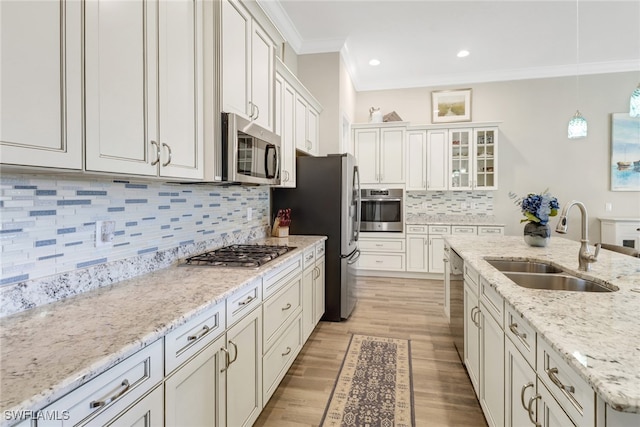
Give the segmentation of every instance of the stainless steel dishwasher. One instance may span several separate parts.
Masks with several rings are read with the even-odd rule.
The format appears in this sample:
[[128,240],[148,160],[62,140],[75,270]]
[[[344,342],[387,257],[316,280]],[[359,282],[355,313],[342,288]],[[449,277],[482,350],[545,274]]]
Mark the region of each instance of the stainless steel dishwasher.
[[449,276],[448,274],[449,287],[450,330],[454,343],[460,359],[464,363],[464,293],[463,260],[461,256],[452,248],[447,246],[444,251],[449,258]]

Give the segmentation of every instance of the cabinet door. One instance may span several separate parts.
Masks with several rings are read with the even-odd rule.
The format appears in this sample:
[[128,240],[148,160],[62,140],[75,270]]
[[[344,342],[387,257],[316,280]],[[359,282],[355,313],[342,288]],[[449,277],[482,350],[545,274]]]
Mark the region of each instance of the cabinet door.
[[306,125],[307,107],[307,102],[301,95],[296,93],[295,104],[295,143],[296,149],[306,152],[308,152],[306,139],[307,131]]
[[85,3],[85,97],[86,131],[86,170],[144,175],[157,175],[158,148],[157,119],[158,91],[157,70],[157,34],[158,2],[130,1],[93,1]]
[[[504,380],[505,396],[505,427],[519,427],[529,425],[530,421],[528,410],[528,403],[535,394],[536,390],[536,374],[516,347],[509,339],[505,339],[505,376]],[[531,404],[533,412],[531,417],[536,420],[535,405]]]
[[2,41],[2,69],[0,84],[3,99],[0,103],[0,162],[7,164],[77,169],[82,169],[82,3],[75,1],[3,1],[0,7],[0,30]]
[[375,183],[379,183],[378,162],[378,145],[380,133],[378,129],[357,129],[354,131],[355,149],[355,155],[357,159],[361,184]]
[[448,132],[444,130],[427,131],[426,166],[426,174],[427,190],[436,191],[443,191],[448,189],[448,168],[449,158]]
[[407,167],[406,190],[410,191],[413,190],[418,191],[427,189],[426,168],[427,156],[426,152],[427,148],[427,131],[411,131],[407,133]]
[[405,155],[404,149],[405,129],[381,129],[380,133],[379,166],[380,182],[392,184],[405,184],[405,173],[404,169]]
[[307,110],[307,142],[308,148],[311,153],[315,155],[319,155],[319,148],[318,144],[319,128],[318,124],[319,116],[317,111],[313,108],[310,105]]
[[458,130],[449,130],[449,182],[448,186],[450,190],[471,190],[473,185],[472,175],[472,168],[473,164],[471,159],[473,147],[472,140],[472,130],[468,129],[462,129]]
[[315,295],[314,278],[316,273],[315,264],[303,271],[302,282],[302,318],[303,340],[306,341],[311,333],[315,326],[315,314],[314,310],[315,308],[314,299]]
[[164,402],[163,387],[159,386],[148,395],[131,407],[118,417],[105,423],[98,419],[93,420],[94,425],[101,425],[107,427],[160,427],[164,426]]
[[203,86],[203,4],[201,0],[159,1],[159,104],[161,159],[160,175],[166,177],[202,179],[204,175],[203,168],[203,125],[204,121]]
[[250,99],[251,71],[251,62],[252,18],[246,9],[242,6],[238,0],[223,0],[221,21],[222,31],[221,37],[222,87],[222,110],[239,114],[248,119],[251,113]]
[[224,368],[224,353],[220,351],[225,342],[222,336],[165,380],[165,427],[198,426],[224,426],[224,411],[222,410],[224,403],[224,386],[220,373],[221,369]]
[[480,324],[480,375],[479,379],[480,389],[479,401],[485,415],[487,422],[490,427],[500,427],[504,426],[504,405],[505,401],[504,388],[504,333],[497,321],[490,315],[484,304],[480,304],[480,313],[478,317]]
[[474,188],[481,190],[493,190],[497,189],[497,150],[498,128],[493,127],[489,128],[480,128],[474,129],[474,142],[475,148],[473,152],[475,160],[473,169],[475,174],[474,181]]
[[226,426],[251,426],[258,417],[262,409],[262,315],[261,308],[257,308],[227,331],[226,347],[229,352],[230,363],[226,371]]
[[282,129],[281,140],[282,162],[282,186],[295,188],[296,184],[296,161],[295,157],[296,113],[296,92],[290,85],[285,82],[282,94]]
[[426,236],[416,235],[407,235],[407,265],[406,267],[407,271],[424,272],[428,272],[428,262],[429,258],[428,249],[428,239]]
[[569,416],[564,411],[560,405],[551,394],[546,387],[541,381],[538,381],[537,388],[539,397],[538,406],[538,417],[537,421],[541,427],[574,427],[575,425]]
[[250,98],[252,111],[250,113],[250,117],[259,125],[267,129],[273,129],[273,95],[274,73],[274,44],[264,30],[253,20],[251,39],[251,77]]
[[444,249],[445,251],[445,258],[443,259],[444,267],[444,311],[448,321],[451,322],[450,317],[450,301],[451,297],[450,293],[451,289],[450,282],[450,275],[451,271],[450,260],[448,254],[450,249],[448,247]]
[[434,236],[429,236],[429,272],[434,273],[444,273],[444,237],[440,235]]
[[477,397],[479,392],[479,373],[480,351],[480,344],[478,314],[479,307],[478,298],[471,290],[469,286],[465,280],[463,299],[464,307],[464,362],[475,392]]
[[317,274],[314,279],[314,311],[315,321],[314,326],[318,323],[324,314],[325,310],[325,258],[323,257],[316,261]]

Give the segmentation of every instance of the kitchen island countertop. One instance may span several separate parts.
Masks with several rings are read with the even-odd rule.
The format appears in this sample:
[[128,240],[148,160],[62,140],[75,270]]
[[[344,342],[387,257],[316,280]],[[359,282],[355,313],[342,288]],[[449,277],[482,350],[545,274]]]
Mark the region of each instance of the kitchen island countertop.
[[[297,248],[256,269],[224,268],[176,265],[63,300],[0,319],[0,408],[4,411],[35,411],[41,409],[134,353],[150,344],[203,311],[248,286],[256,279],[271,271],[327,237],[321,236],[290,236],[286,238],[265,238],[247,243],[289,245]],[[0,423],[6,425],[6,415]]]
[[[452,248],[499,292],[512,307],[531,323],[541,337],[553,347],[596,392],[605,402],[618,411],[640,413],[640,331],[639,325],[640,301],[640,259],[601,249],[597,262],[592,264],[592,272],[578,271],[578,254],[580,243],[553,235],[547,247],[528,247],[521,236],[484,237],[476,236],[444,236]],[[553,264],[572,274],[585,278],[594,278],[619,288],[616,292],[579,292],[529,289],[517,285],[488,263],[484,258],[523,259],[533,259]]]

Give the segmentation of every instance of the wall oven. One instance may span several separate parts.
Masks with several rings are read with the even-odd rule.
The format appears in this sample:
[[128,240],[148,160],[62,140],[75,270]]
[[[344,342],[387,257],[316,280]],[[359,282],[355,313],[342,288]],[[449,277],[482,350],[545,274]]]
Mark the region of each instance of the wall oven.
[[403,232],[403,189],[361,189],[361,225],[360,230],[364,232]]
[[225,182],[232,182],[254,184],[276,185],[280,183],[280,136],[240,116],[230,113],[222,113],[221,179]]

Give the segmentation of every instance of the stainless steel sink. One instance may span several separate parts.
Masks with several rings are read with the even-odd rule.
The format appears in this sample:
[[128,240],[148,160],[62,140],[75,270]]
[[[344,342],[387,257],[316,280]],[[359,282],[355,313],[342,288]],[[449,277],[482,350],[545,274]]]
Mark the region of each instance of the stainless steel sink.
[[503,272],[517,272],[540,273],[560,273],[562,270],[552,265],[536,261],[518,260],[485,260],[490,264],[500,271]]
[[611,292],[615,289],[610,289],[596,282],[564,274],[547,274],[504,272],[506,276],[520,286],[533,289],[554,290],[589,292]]

